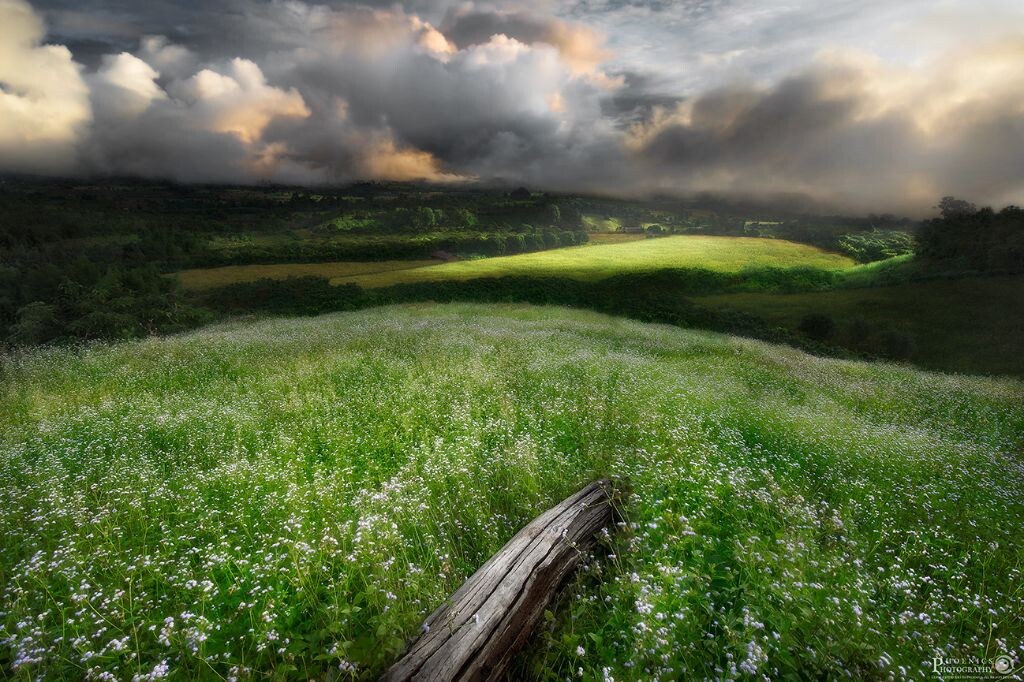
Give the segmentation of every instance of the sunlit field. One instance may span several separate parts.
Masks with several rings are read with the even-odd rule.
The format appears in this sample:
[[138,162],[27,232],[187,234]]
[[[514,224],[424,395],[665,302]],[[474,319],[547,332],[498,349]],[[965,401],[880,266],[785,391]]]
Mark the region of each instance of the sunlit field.
[[553,679],[926,679],[933,656],[1024,656],[1024,602],[1020,594],[1024,519],[1024,383],[934,374],[897,366],[820,359],[770,344],[553,308],[424,305],[208,328],[188,335],[79,350],[39,350],[4,357],[0,398],[0,658],[8,678],[204,679],[374,677],[397,655],[431,610],[532,517],[597,476],[611,475],[631,490],[624,524],[586,565],[520,660],[517,675]]
[[587,280],[593,280],[620,274],[655,271],[667,268],[699,267],[733,273],[747,267],[814,267],[826,269],[841,269],[855,265],[851,259],[807,245],[773,239],[690,235],[614,243],[599,243],[524,254],[447,263],[414,269],[334,278],[333,284],[355,283],[368,288],[403,283],[454,280],[502,276],[556,276]]
[[176,273],[183,288],[191,290],[202,290],[263,279],[282,280],[294,277],[321,277],[329,279],[361,275],[377,274],[396,270],[425,267],[440,262],[435,260],[397,260],[393,261],[306,263],[288,263],[280,264],[227,266],[212,268],[199,268],[181,271]]

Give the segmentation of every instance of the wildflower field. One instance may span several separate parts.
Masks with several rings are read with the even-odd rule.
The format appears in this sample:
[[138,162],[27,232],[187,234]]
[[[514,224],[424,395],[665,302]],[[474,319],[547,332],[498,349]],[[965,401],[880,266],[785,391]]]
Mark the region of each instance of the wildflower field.
[[212,327],[186,335],[75,350],[39,350],[3,357],[0,376],[0,668],[6,679],[372,679],[394,659],[431,610],[532,517],[598,476],[614,476],[629,493],[625,517],[566,590],[517,664],[517,678],[622,680],[830,678],[931,680],[932,657],[1024,657],[1024,385],[1020,381],[934,374],[898,366],[821,359],[765,343],[554,308],[520,306],[426,305]]

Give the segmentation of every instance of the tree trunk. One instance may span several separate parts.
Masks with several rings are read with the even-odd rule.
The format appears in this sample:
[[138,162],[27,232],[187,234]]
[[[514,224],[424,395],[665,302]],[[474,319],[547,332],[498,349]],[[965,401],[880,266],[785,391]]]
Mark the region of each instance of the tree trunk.
[[381,681],[427,680],[442,682],[454,680],[490,680],[500,678],[526,641],[552,598],[596,541],[599,531],[610,526],[614,520],[610,481],[600,480],[594,482],[538,517],[525,527],[461,586],[454,595],[426,620],[424,633],[384,675]]

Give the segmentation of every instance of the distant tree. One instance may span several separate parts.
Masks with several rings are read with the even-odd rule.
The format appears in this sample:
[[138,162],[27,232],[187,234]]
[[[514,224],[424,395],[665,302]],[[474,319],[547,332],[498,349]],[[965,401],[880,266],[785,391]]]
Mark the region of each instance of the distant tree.
[[427,230],[434,227],[437,222],[437,216],[432,208],[424,206],[419,206],[416,210],[413,216],[413,223],[416,228],[422,230]]
[[937,207],[940,211],[942,217],[946,219],[974,214],[977,210],[975,205],[965,200],[958,199],[952,196],[945,196],[940,201]]
[[477,217],[474,212],[466,208],[459,207],[449,212],[451,216],[450,220],[452,225],[458,227],[471,228],[477,225]]
[[510,198],[514,200],[519,201],[529,200],[532,196],[529,190],[524,187],[518,187],[509,194]]
[[559,225],[562,219],[561,210],[557,204],[551,204],[548,209],[551,222],[552,225]]

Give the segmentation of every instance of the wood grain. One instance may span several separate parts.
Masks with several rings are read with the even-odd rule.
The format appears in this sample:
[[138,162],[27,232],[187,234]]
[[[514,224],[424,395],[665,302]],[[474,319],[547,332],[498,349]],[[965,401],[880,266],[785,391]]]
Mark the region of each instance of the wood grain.
[[592,483],[533,520],[482,566],[440,607],[425,622],[425,632],[380,679],[387,682],[414,680],[445,682],[456,680],[490,680],[500,678],[525,643],[553,597],[595,542],[600,530],[613,524],[612,485],[607,479]]

